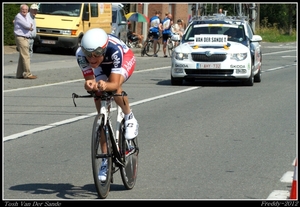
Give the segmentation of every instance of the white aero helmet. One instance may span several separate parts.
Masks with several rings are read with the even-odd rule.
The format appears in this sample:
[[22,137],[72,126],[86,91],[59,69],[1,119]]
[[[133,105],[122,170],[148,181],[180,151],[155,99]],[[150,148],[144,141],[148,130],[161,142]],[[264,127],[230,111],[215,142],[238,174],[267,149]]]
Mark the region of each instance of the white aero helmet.
[[100,56],[105,54],[107,45],[108,45],[108,36],[106,32],[102,29],[98,28],[94,28],[89,30],[83,35],[83,37],[81,41],[81,48],[84,54],[89,57],[96,56]]

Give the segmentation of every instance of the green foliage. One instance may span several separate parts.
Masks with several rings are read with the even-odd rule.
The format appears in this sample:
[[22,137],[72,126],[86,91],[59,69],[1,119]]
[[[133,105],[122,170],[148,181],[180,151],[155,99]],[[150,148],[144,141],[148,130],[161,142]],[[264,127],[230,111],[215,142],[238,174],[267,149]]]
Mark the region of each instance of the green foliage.
[[22,4],[4,4],[3,15],[3,24],[4,32],[3,30],[4,41],[4,45],[15,45],[14,32],[14,28],[13,21],[15,17],[20,10],[20,5]]
[[260,27],[260,28],[256,30],[256,33],[260,35],[262,38],[264,42],[295,42],[296,40],[296,31],[294,28],[291,35],[286,34],[286,32],[285,31],[281,29],[277,29],[276,27]]

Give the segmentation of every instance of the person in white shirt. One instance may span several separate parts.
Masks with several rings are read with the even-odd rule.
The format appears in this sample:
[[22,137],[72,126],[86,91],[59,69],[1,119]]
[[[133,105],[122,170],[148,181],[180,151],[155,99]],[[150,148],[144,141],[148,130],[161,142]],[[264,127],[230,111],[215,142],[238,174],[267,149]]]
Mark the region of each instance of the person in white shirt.
[[36,36],[36,24],[35,17],[38,11],[38,5],[34,3],[34,4],[31,5],[30,8],[29,12],[27,14],[28,19],[30,19],[32,21],[33,27],[32,26],[33,30],[32,29],[31,33],[29,37],[29,50],[30,58],[32,58],[33,52],[33,47],[34,39]]

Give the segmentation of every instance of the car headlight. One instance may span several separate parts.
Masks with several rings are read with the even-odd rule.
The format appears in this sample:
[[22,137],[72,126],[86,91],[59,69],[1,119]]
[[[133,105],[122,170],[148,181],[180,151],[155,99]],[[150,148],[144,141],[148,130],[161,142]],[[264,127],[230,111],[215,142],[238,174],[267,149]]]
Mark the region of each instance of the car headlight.
[[175,52],[175,59],[179,60],[188,59],[188,53]]
[[230,55],[230,59],[233,59],[239,61],[245,60],[247,57],[247,53],[231,53]]

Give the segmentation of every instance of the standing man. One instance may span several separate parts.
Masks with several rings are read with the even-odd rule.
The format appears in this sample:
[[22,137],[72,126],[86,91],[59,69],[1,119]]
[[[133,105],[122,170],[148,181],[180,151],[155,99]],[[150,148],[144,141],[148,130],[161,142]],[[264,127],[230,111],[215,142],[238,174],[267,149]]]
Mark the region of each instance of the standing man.
[[28,11],[27,17],[32,21],[33,27],[33,31],[32,29],[31,34],[29,38],[29,48],[30,60],[32,57],[33,53],[33,49],[34,39],[36,36],[36,22],[35,17],[37,13],[38,9],[38,5],[34,3],[34,5],[33,3],[30,7],[29,13]]
[[17,47],[19,51],[19,57],[17,70],[16,77],[18,79],[35,79],[38,77],[36,76],[31,74],[30,69],[30,64],[29,43],[29,39],[31,35],[31,31],[33,31],[33,25],[31,21],[27,16],[28,12],[28,7],[25,3],[20,6],[20,12],[15,16],[14,23],[14,30],[15,40]]
[[160,11],[156,11],[155,16],[151,17],[150,20],[150,26],[149,30],[148,39],[151,35],[153,38],[153,45],[154,53],[154,57],[158,57],[156,53],[157,46],[157,42],[160,34],[159,30],[159,26],[161,22],[160,18],[158,17],[162,14],[161,13]]
[[172,18],[172,14],[168,13],[167,17],[164,19],[160,25],[160,30],[162,30],[163,40],[163,49],[164,57],[169,57],[166,54],[167,41],[169,37],[171,37],[172,34],[171,27],[173,23]]

